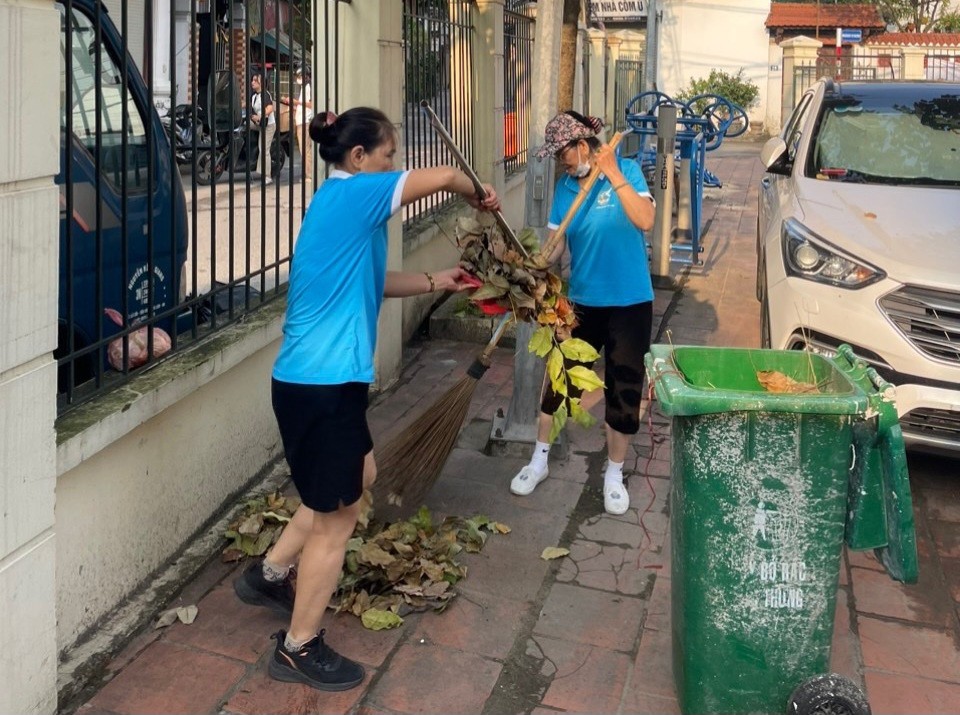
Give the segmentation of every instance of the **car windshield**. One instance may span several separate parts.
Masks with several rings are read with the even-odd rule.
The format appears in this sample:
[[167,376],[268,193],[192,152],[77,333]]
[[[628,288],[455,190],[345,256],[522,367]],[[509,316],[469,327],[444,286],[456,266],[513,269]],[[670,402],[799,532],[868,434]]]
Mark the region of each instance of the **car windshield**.
[[866,97],[850,95],[825,103],[811,159],[810,175],[823,179],[870,183],[960,186],[960,95],[953,93],[939,93],[927,89],[922,96],[891,93]]

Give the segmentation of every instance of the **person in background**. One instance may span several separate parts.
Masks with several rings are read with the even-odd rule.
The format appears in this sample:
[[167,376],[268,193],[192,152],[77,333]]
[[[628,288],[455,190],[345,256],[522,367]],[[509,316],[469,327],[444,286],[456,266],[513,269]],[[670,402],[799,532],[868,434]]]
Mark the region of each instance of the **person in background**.
[[312,87],[309,72],[304,72],[303,68],[297,68],[295,77],[295,81],[298,87],[298,95],[293,98],[286,96],[281,98],[281,102],[293,106],[294,133],[301,156],[302,177],[304,182],[311,182],[313,175],[313,148],[310,144],[309,137],[309,129],[313,116]]
[[251,128],[259,131],[259,140],[258,171],[264,179],[264,183],[271,184],[273,180],[270,174],[272,166],[270,159],[270,150],[276,130],[276,119],[272,97],[268,91],[262,85],[262,77],[259,73],[252,76],[251,81],[252,94],[250,102],[251,112],[250,118]]
[[[302,504],[263,561],[253,563],[233,584],[242,601],[292,614],[289,629],[278,631],[268,673],[277,680],[303,683],[321,690],[346,690],[362,683],[364,667],[336,653],[325,641],[321,623],[342,568],[346,547],[359,517],[361,492],[372,485],[376,474],[371,435],[367,423],[368,387],[373,382],[378,315],[384,297],[401,297],[468,288],[464,271],[457,266],[430,274],[387,271],[387,222],[402,206],[442,191],[458,193],[477,209],[498,211],[500,202],[492,187],[484,186],[489,195],[481,201],[470,178],[452,166],[400,171],[394,169],[398,138],[390,119],[376,108],[357,107],[337,116],[327,112],[312,119],[309,135],[332,170],[313,197],[299,233],[292,259],[282,343],[272,371],[272,401],[289,467]],[[291,585],[290,568],[297,563],[296,592]]]
[[[585,341],[605,354],[605,423],[608,458],[604,476],[604,509],[611,514],[624,514],[629,507],[629,495],[623,482],[623,468],[631,436],[638,432],[644,375],[644,358],[651,341],[653,293],[644,232],[654,226],[654,203],[637,162],[618,159],[613,149],[596,138],[603,127],[602,120],[570,111],[557,115],[545,126],[545,144],[536,152],[539,158],[553,154],[566,173],[556,184],[548,231],[548,241],[560,224],[594,165],[600,167],[600,177],[579,209],[552,255],[543,257],[548,264],[558,260],[568,245],[571,258],[569,292],[579,322],[572,335]],[[553,391],[548,380],[541,404],[537,440],[530,463],[522,468],[509,485],[513,494],[527,496],[548,476],[549,439],[553,414],[565,399]],[[571,385],[572,395],[581,394]]]

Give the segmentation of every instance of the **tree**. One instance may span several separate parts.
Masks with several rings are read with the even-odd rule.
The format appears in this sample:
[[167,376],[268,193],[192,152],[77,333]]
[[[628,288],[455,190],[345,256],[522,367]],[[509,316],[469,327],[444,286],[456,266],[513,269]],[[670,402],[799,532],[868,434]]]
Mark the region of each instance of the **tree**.
[[558,80],[558,111],[565,111],[573,108],[574,82],[576,71],[576,54],[578,27],[578,22],[581,10],[582,0],[563,0],[563,14],[561,34],[560,62]]

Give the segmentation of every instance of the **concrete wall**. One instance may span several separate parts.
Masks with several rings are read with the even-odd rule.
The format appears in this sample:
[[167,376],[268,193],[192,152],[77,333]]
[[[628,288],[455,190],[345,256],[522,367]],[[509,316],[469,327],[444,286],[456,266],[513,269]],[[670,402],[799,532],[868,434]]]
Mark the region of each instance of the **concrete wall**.
[[57,629],[59,651],[66,654],[72,645],[161,567],[174,559],[186,543],[265,467],[280,457],[282,451],[270,401],[270,369],[279,344],[283,304],[269,306],[205,344],[135,379],[128,387],[72,412],[60,426],[56,512],[57,538]]
[[691,78],[706,77],[713,68],[735,74],[742,67],[746,78],[757,84],[760,89],[757,102],[747,110],[753,124],[765,122],[770,90],[768,86],[769,38],[764,23],[769,12],[769,0],[670,0],[662,4],[663,16],[659,26],[660,36],[658,70],[658,89],[672,95],[688,86]]
[[55,530],[54,523],[55,465],[56,367],[50,352],[56,347],[57,287],[58,193],[52,178],[58,172],[59,65],[49,60],[58,53],[59,16],[50,0],[0,0],[0,45],[3,49],[0,84],[7,110],[0,113],[0,605],[0,713],[48,713],[56,708]]

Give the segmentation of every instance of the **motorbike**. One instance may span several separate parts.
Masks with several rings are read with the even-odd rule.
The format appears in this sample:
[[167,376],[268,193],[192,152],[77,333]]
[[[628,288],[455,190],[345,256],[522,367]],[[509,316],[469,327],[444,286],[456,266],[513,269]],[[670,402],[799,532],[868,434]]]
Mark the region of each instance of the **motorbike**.
[[[206,185],[215,183],[223,173],[232,167],[235,172],[247,173],[256,171],[260,147],[260,135],[258,131],[248,130],[245,112],[239,124],[229,131],[219,131],[215,133],[216,139],[214,146],[199,152],[194,173],[197,184]],[[279,132],[279,125],[270,146],[270,177],[276,179],[282,170],[290,151],[290,141],[289,132]]]
[[171,131],[171,124],[173,129],[175,161],[179,165],[192,165],[194,153],[194,136],[196,136],[196,149],[198,157],[204,150],[209,150],[211,145],[207,125],[206,114],[202,106],[196,106],[196,117],[194,121],[194,106],[190,104],[179,104],[160,119],[169,138]]

